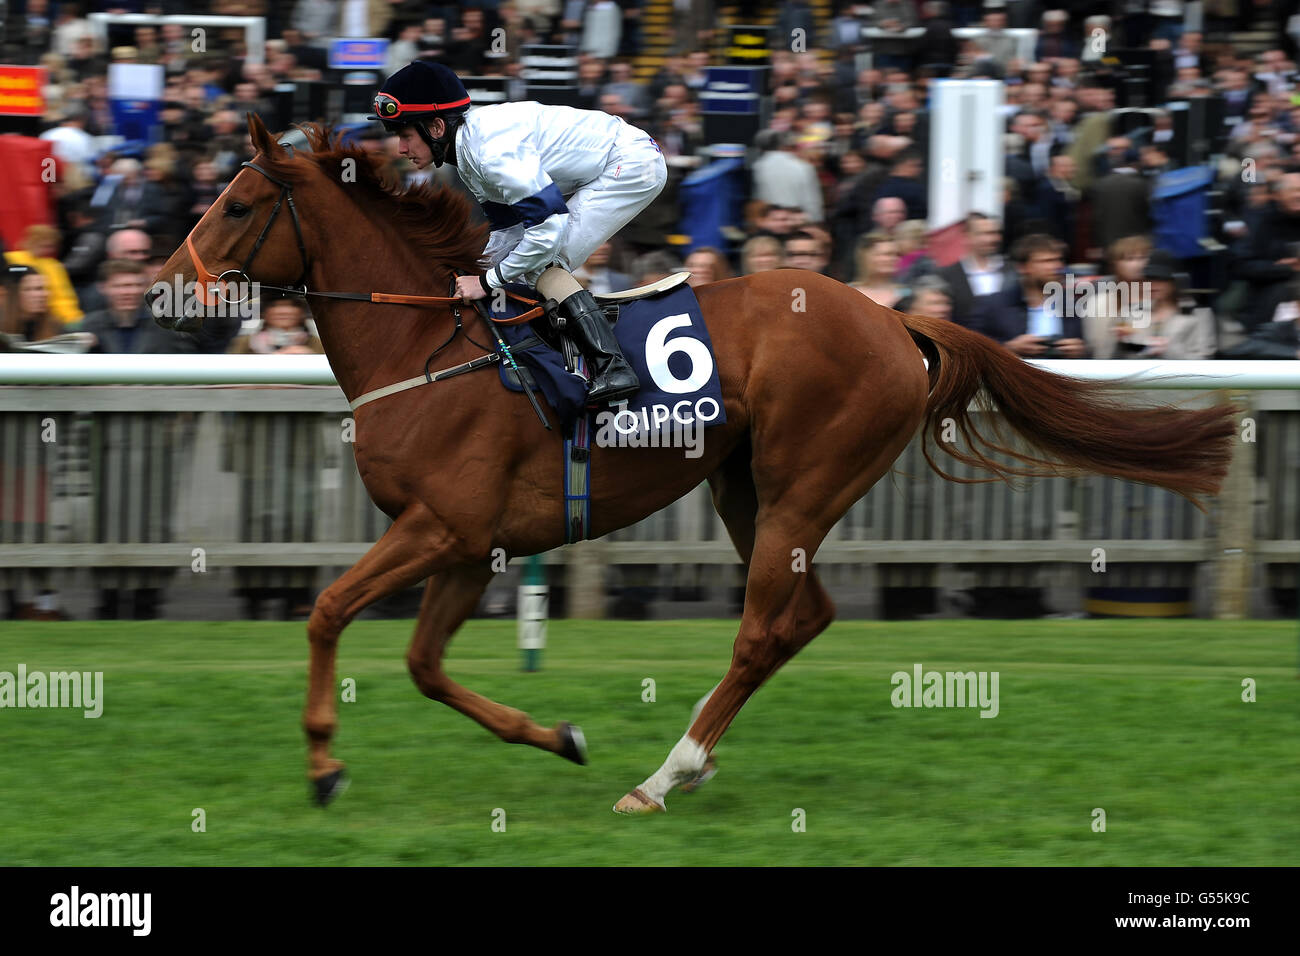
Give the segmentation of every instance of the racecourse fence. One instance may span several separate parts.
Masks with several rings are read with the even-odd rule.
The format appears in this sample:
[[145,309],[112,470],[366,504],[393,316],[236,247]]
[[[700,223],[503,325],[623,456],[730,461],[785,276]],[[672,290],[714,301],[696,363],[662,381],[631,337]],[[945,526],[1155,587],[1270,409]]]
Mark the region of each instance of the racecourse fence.
[[[363,554],[390,522],[369,500],[353,463],[347,403],[335,386],[107,386],[75,387],[0,384],[0,587],[20,590],[82,586],[160,590],[176,618],[199,586],[222,595],[319,589]],[[1196,615],[1266,616],[1287,605],[1300,583],[1300,390],[1232,392],[1246,419],[1227,487],[1206,515],[1171,492],[1100,477],[1029,479],[1018,483],[951,484],[930,471],[915,439],[885,478],[839,522],[814,559],[844,615],[878,616],[913,598],[916,610],[944,615],[989,611],[980,595],[1039,595],[1043,610],[1077,614],[1129,588],[1157,596],[1154,606],[1182,602]],[[737,557],[703,487],[626,530],[546,554],[559,607],[581,614],[601,614],[611,593],[625,609],[651,605],[658,617],[729,612],[739,600],[742,576]],[[1226,392],[1125,392],[1135,407],[1153,401],[1224,401]],[[518,576],[513,566],[484,598],[489,608],[505,611]],[[971,469],[941,455],[939,461],[960,477],[980,477]]]

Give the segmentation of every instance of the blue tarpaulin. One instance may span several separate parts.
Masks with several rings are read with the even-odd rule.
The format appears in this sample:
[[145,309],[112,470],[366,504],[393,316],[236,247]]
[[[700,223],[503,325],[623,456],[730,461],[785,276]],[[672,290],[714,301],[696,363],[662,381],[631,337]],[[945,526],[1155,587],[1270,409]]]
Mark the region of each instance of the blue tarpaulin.
[[742,218],[743,186],[743,159],[727,158],[714,161],[685,177],[680,188],[682,215],[679,226],[680,233],[690,236],[690,243],[682,250],[685,255],[697,247],[710,246],[725,250],[727,244],[721,230],[723,226],[739,226]]
[[1214,170],[1207,166],[1193,166],[1161,174],[1157,179],[1151,194],[1151,209],[1154,222],[1154,245],[1180,259],[1199,257],[1208,254],[1198,241],[1208,236],[1208,191],[1215,178]]

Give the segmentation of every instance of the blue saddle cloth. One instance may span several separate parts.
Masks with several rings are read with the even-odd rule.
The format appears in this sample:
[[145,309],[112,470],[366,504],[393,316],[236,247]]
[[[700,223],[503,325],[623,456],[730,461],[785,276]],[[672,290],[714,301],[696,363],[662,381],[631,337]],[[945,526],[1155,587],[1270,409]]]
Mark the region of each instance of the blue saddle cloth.
[[[697,418],[704,428],[726,422],[711,340],[693,290],[685,284],[671,290],[620,305],[615,334],[624,354],[636,373],[642,388],[627,402],[627,414],[620,414],[619,434],[634,434],[633,416],[639,424],[639,433],[663,432]],[[530,323],[514,326],[496,326],[518,363],[531,373],[541,392],[559,416],[565,432],[586,410],[586,379],[567,370],[561,353],[537,337]],[[500,364],[501,381],[512,391],[522,391],[507,361]],[[511,285],[508,290],[534,299],[538,296],[534,290]],[[515,316],[526,308],[507,299]],[[532,346],[518,351],[513,347],[522,344]]]

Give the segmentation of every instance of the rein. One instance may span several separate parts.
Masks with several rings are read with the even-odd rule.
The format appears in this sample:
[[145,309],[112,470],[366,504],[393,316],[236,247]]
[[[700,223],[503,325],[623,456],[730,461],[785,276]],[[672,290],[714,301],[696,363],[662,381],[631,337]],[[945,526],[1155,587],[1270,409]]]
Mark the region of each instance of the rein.
[[[428,367],[434,356],[464,331],[458,306],[466,302],[461,296],[429,296],[377,292],[361,293],[312,291],[307,288],[306,279],[309,267],[301,225],[290,184],[272,175],[253,161],[244,161],[241,166],[255,171],[280,188],[280,193],[262,230],[242,266],[214,275],[204,265],[193,243],[192,233],[186,237],[185,243],[198,279],[204,290],[203,301],[206,306],[214,306],[213,295],[228,303],[241,303],[251,296],[252,279],[247,273],[284,204],[290,210],[302,266],[297,282],[288,287],[259,283],[259,288],[298,296],[399,305],[450,305],[455,322],[451,336],[426,359],[423,375],[402,381],[365,393],[349,403],[354,411],[362,405],[401,391],[493,365],[503,360],[503,355],[523,383],[523,377],[509,349],[493,327],[493,323],[509,325],[521,324],[546,314],[544,303],[502,289],[509,298],[535,307],[508,319],[493,319],[479,302],[472,303],[494,334],[499,352],[492,352],[456,366],[430,373]],[[233,299],[226,296],[227,276],[242,277],[245,292],[241,298]],[[549,430],[550,426],[531,391],[525,386],[528,397],[543,424]],[[465,333],[467,340],[485,350]]]

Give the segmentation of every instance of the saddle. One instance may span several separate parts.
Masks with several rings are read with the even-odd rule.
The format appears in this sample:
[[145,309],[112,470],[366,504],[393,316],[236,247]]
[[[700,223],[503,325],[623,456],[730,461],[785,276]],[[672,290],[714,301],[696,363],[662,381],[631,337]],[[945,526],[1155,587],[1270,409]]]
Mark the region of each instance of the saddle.
[[[576,346],[564,330],[565,320],[558,313],[554,300],[547,300],[544,319],[525,319],[520,316],[499,318],[493,315],[493,323],[500,325],[514,325],[530,322],[535,336],[521,339],[513,346],[520,351],[526,351],[543,343],[550,346],[563,355],[566,371],[585,376],[585,365]],[[619,292],[593,295],[595,300],[603,309],[612,328],[618,321],[620,307],[634,301],[669,291],[685,283],[692,273],[681,271],[635,288]],[[518,377],[512,368],[504,367],[502,374],[508,383],[519,387]],[[521,367],[530,387],[536,388],[536,384],[527,368]]]

